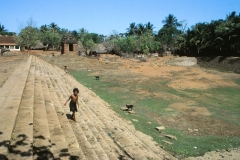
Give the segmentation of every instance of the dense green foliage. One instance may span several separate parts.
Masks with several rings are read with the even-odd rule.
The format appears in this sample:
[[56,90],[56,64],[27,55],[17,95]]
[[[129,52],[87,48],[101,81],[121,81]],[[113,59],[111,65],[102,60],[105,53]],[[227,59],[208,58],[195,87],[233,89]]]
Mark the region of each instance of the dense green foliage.
[[190,29],[187,30],[186,33],[181,34],[177,42],[179,49],[183,54],[190,55],[200,55],[198,56],[207,55],[226,55],[224,56],[236,55],[240,56],[240,14],[238,15],[237,16],[236,12],[233,12],[228,15],[227,15],[225,20],[219,19],[221,20],[214,20],[209,23],[198,23]]
[[62,37],[60,28],[54,23],[51,23],[51,24],[47,26],[48,25],[43,25],[40,27],[41,37],[41,42],[44,42],[42,43],[47,44],[53,48],[51,49],[54,49],[58,47],[59,47],[61,40]]
[[32,26],[28,26],[21,30],[21,31],[16,39],[18,44],[21,46],[26,46],[28,50],[29,48],[30,50],[30,47],[36,46],[38,42],[38,41],[40,38],[40,33],[38,28]]

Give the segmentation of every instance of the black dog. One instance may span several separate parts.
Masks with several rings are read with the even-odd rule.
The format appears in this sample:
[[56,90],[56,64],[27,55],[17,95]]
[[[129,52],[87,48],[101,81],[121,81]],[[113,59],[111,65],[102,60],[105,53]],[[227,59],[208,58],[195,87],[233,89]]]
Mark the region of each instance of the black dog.
[[126,103],[126,107],[127,107],[129,111],[130,107],[132,112],[133,108],[133,105],[127,105]]
[[100,77],[99,76],[95,76],[96,80],[100,80]]

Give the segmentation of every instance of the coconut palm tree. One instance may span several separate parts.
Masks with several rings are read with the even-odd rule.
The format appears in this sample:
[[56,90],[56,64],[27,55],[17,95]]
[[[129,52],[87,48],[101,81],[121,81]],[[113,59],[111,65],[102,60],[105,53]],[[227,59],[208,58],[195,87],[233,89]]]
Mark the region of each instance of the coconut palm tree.
[[127,28],[127,34],[128,36],[137,34],[137,29],[138,31],[137,27],[138,28],[136,24],[134,22],[130,24],[129,28]]
[[146,24],[145,25],[146,30],[150,31],[154,31],[152,30],[154,29],[153,24],[152,24],[149,22]]
[[50,22],[49,28],[54,30],[55,31],[60,31],[60,29],[56,23],[52,22],[51,24]]
[[172,14],[170,14],[166,17],[164,18],[166,19],[161,22],[164,23],[164,26],[169,27],[178,27],[182,25],[178,22],[178,21],[176,17]]

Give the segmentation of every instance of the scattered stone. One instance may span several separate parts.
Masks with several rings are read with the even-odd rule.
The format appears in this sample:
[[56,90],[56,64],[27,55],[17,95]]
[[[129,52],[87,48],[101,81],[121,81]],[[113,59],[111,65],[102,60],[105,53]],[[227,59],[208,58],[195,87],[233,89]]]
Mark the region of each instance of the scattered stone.
[[135,113],[134,111],[128,111],[128,113],[132,114],[136,114]]
[[165,137],[175,140],[177,140],[177,138],[175,136],[171,135],[165,135]]
[[193,129],[193,131],[198,132],[200,130],[196,129]]
[[149,124],[151,124],[151,122],[146,122]]
[[138,120],[136,119],[132,119],[132,121],[138,122]]
[[188,128],[188,130],[190,133],[194,131],[190,128]]
[[174,144],[170,142],[165,140],[162,140],[163,142],[170,145],[172,144]]
[[159,131],[165,130],[165,127],[164,126],[160,126],[155,128]]
[[124,111],[128,111],[128,108],[126,107],[121,107],[121,110]]

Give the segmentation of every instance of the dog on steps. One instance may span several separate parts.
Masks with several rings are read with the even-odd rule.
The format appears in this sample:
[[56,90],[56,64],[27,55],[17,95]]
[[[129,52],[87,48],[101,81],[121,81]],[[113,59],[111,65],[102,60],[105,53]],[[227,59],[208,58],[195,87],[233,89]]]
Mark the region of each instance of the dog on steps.
[[133,105],[130,105],[126,104],[126,107],[128,108],[128,112],[130,108],[132,112],[133,108]]

